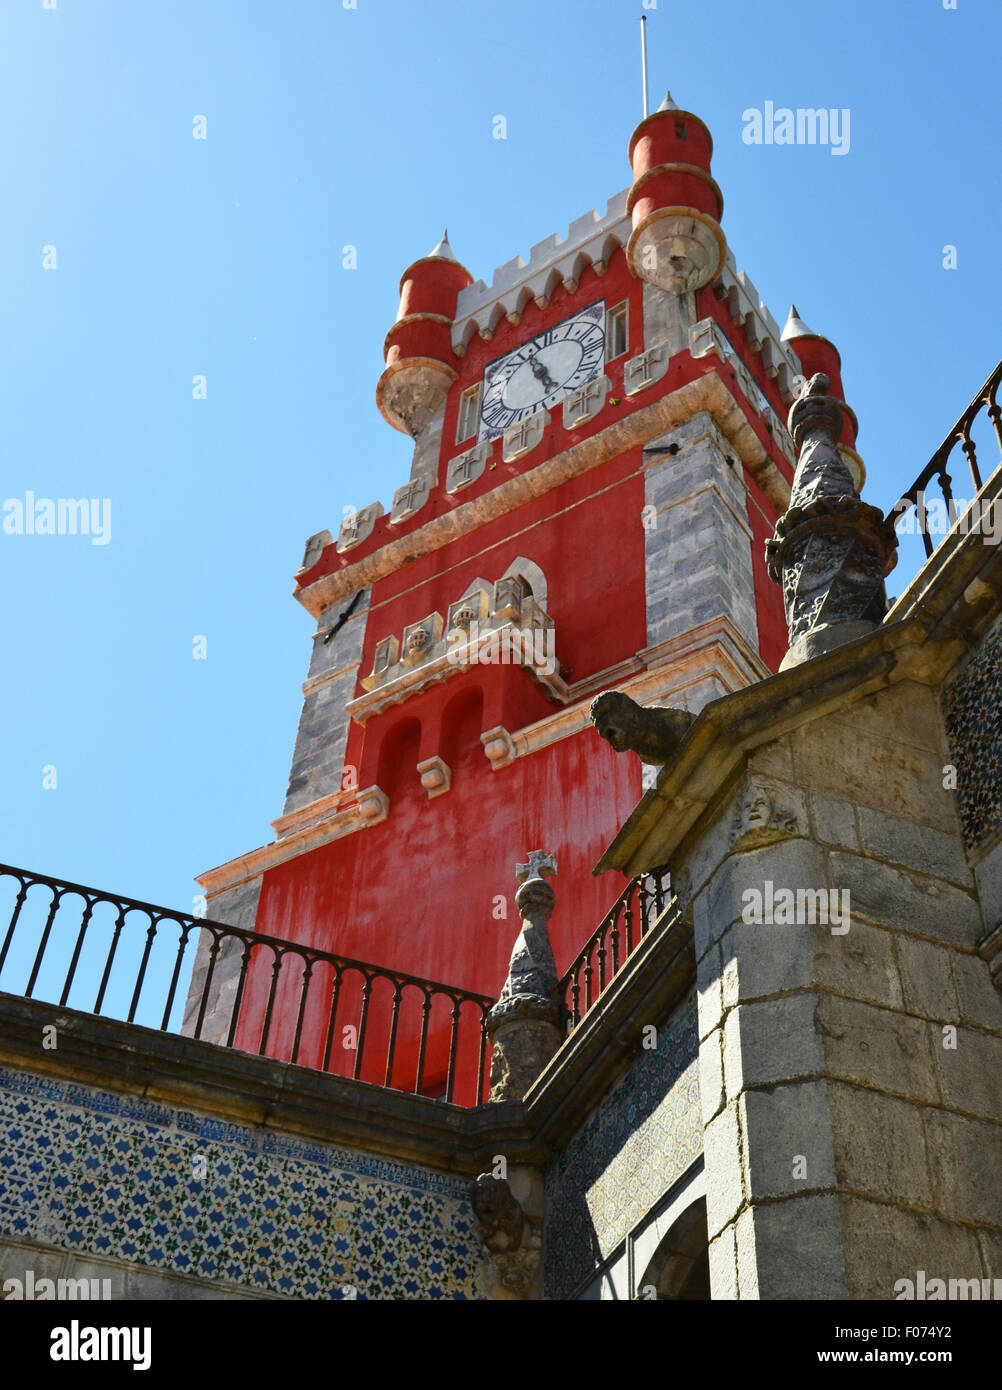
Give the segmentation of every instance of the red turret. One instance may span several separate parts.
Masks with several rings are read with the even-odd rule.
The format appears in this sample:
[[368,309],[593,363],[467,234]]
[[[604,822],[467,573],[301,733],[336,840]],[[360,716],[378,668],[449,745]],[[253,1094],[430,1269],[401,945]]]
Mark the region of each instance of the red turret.
[[860,475],[856,478],[857,490],[861,489],[865,476],[865,470],[861,459],[855,449],[858,424],[855,414],[845,403],[841,372],[841,359],[838,350],[830,340],[814,332],[800,317],[796,305],[791,305],[789,316],[782,334],[782,341],[790,343],[801,363],[805,377],[809,379],[817,373],[825,373],[831,381],[830,396],[843,404],[843,429],[839,443],[851,466]]
[[459,292],[473,282],[470,273],[455,259],[446,235],[429,255],[414,262],[403,274],[400,284],[401,297],[397,317],[384,342],[385,369],[377,386],[377,406],[390,424],[417,439],[442,404],[457,373],[450,335]]
[[719,223],[723,207],[722,193],[710,173],[712,139],[706,125],[694,114],[679,109],[668,93],[659,110],[644,119],[631,136],[628,153],[635,179],[626,205],[634,228],[626,251],[632,273],[675,294],[695,290],[713,281],[723,267],[728,247]]

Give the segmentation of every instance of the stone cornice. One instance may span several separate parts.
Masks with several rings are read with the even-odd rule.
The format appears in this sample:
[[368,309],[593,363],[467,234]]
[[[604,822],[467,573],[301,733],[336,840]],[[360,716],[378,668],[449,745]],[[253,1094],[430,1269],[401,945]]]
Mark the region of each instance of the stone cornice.
[[327,606],[400,569],[403,565],[437,550],[472,531],[641,444],[703,410],[710,415],[742,461],[780,511],[785,509],[789,496],[789,484],[756,433],[743,406],[715,368],[609,424],[605,428],[486,493],[437,516],[419,528],[389,542],[342,569],[333,572],[296,591],[295,596],[317,620]]
[[[595,873],[615,868],[631,876],[668,861],[750,750],[817,718],[836,707],[844,707],[903,679],[939,688],[966,649],[984,631],[1002,607],[1002,547],[984,545],[980,535],[949,534],[878,630],[841,648],[708,704],[691,726],[674,760],[663,768],[654,787],[646,793],[598,863]],[[1001,468],[981,492],[994,496],[1002,490]]]

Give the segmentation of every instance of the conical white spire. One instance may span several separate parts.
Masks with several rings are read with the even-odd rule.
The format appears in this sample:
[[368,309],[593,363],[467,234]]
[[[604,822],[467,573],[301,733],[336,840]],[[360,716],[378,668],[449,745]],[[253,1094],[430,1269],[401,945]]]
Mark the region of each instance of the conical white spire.
[[813,331],[800,317],[796,306],[791,304],[788,320],[781,335],[781,342],[805,336],[816,336]]
[[677,104],[673,99],[670,91],[667,91],[664,99],[661,104],[657,109],[660,113],[662,111],[679,110],[680,109]]
[[446,228],[441,239],[429,255],[430,259],[436,257],[455,261],[456,259],[448,240],[448,233]]

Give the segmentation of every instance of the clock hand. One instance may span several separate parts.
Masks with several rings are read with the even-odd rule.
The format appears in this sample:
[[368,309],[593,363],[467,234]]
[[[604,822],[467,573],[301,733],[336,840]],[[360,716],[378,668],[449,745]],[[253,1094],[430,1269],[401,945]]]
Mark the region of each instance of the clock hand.
[[535,377],[551,390],[559,389],[558,384],[554,380],[546,368],[539,362],[538,357],[534,356],[529,359],[529,365]]

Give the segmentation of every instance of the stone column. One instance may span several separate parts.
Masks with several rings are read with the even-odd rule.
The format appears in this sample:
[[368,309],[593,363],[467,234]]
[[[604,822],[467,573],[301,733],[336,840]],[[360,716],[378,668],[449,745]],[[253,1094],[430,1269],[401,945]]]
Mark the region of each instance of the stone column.
[[555,902],[555,892],[547,880],[558,872],[555,858],[541,851],[532,851],[528,864],[516,866],[516,875],[520,885],[515,899],[523,924],[511,955],[509,972],[498,1001],[488,1016],[487,1033],[493,1048],[490,1101],[520,1100],[562,1043],[563,1004],[556,996],[559,984],[547,927]]
[[790,648],[781,665],[781,670],[821,655],[866,634],[882,622],[886,609],[884,578],[896,561],[897,536],[880,510],[861,502],[846,462],[837,448],[845,406],[829,396],[830,378],[818,372],[789,411],[789,426],[800,455],[788,509],[780,519],[766,548],[769,577],[783,585]]
[[952,794],[941,785],[946,748],[936,696],[926,686],[906,681],[823,714],[756,749],[712,816],[703,817],[673,858],[674,879],[692,912],[698,968],[700,1055],[711,1289],[714,1299],[897,1299],[924,1279],[979,1280],[1002,1275],[1002,1006],[976,945],[983,929],[974,881],[966,862]]

